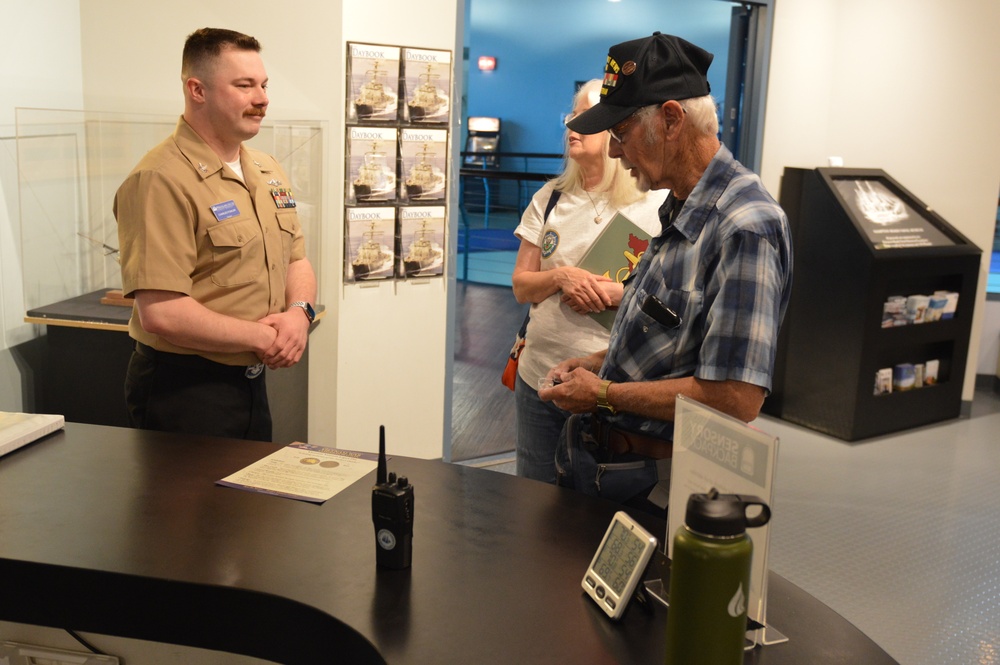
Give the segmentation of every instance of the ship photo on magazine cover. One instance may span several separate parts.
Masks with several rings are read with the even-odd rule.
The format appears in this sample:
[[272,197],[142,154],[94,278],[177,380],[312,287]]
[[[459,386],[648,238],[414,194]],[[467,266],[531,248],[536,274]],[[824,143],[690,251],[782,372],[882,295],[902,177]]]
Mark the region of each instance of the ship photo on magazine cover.
[[394,46],[349,43],[347,55],[348,102],[346,111],[348,124],[359,122],[394,122],[398,121],[399,103],[398,91],[400,79],[400,47]]

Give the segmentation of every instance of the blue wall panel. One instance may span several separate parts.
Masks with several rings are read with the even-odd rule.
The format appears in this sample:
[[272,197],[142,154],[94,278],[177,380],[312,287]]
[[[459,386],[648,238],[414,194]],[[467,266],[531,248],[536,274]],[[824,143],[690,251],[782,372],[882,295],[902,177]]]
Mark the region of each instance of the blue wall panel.
[[[465,43],[468,51],[465,116],[500,116],[502,123],[502,152],[563,152],[562,114],[568,113],[575,82],[602,77],[608,46],[647,35],[657,30],[683,37],[716,55],[708,74],[714,98],[721,103],[724,97],[731,3],[718,0],[542,0],[467,0]],[[480,54],[497,57],[497,70],[483,73],[476,66]]]

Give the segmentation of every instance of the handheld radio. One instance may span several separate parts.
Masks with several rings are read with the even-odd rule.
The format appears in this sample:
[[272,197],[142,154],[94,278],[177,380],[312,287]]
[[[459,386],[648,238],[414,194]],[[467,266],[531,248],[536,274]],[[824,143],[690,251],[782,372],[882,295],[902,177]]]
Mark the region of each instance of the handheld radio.
[[380,426],[379,435],[379,454],[377,472],[377,481],[372,490],[372,517],[374,525],[376,548],[376,562],[379,567],[394,569],[403,569],[411,566],[414,510],[414,496],[413,487],[405,476],[397,478],[395,473],[387,473],[384,426]]

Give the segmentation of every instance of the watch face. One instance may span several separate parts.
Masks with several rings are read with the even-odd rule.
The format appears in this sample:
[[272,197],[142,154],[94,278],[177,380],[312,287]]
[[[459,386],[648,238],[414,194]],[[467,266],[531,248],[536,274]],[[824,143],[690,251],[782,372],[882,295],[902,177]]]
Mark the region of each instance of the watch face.
[[598,392],[597,399],[597,405],[598,409],[614,415],[616,412],[615,408],[607,401],[607,392],[612,382],[607,380],[601,382],[602,383]]
[[305,312],[310,322],[315,321],[315,313],[314,309],[311,304],[305,301],[297,301],[293,303],[288,307],[298,307],[302,308]]

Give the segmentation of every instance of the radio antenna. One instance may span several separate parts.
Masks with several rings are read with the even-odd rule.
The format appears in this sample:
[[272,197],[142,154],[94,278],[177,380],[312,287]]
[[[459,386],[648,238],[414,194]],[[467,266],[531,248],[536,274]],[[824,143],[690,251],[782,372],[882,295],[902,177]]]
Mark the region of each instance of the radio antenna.
[[384,425],[380,425],[379,432],[379,453],[377,471],[377,483],[383,484],[387,482],[387,466],[385,450],[385,432]]

